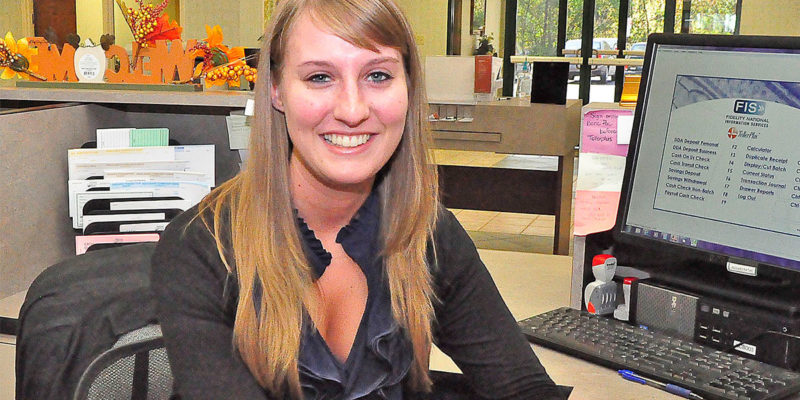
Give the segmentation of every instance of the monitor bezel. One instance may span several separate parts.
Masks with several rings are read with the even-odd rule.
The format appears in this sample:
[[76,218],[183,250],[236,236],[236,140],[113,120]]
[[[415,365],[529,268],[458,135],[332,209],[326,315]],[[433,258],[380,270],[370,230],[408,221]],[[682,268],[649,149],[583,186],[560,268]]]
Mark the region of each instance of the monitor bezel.
[[612,231],[615,241],[654,251],[657,254],[667,252],[676,257],[690,259],[709,264],[716,264],[724,266],[727,260],[760,268],[765,267],[774,275],[783,275],[787,273],[800,274],[800,269],[758,260],[744,259],[717,251],[702,249],[661,239],[657,239],[624,231],[636,163],[642,130],[642,113],[646,105],[649,80],[655,48],[659,45],[674,45],[740,49],[744,48],[767,49],[784,49],[800,51],[800,37],[753,36],[743,35],[711,35],[654,33],[648,37],[637,103],[634,114],[634,118],[622,186],[616,224]]

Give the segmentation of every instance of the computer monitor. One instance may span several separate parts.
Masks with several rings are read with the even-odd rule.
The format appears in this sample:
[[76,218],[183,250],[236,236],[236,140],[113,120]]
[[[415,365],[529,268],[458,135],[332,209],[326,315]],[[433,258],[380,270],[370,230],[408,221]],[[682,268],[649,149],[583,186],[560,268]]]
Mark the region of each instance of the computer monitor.
[[737,36],[656,34],[649,36],[615,235],[619,241],[660,248],[666,255],[671,250],[718,264],[727,264],[730,271],[751,274],[757,266],[761,271],[776,271],[783,276],[800,275],[800,51],[800,38]]

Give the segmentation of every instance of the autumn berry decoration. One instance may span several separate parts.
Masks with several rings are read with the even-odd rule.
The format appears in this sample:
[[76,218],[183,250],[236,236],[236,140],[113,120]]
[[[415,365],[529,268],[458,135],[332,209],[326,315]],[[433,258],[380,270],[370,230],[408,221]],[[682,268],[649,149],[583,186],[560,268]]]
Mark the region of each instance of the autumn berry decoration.
[[18,76],[27,80],[37,79],[42,81],[46,80],[43,76],[36,74],[38,67],[33,61],[33,56],[38,54],[38,49],[29,47],[26,39],[15,40],[11,32],[8,32],[3,40],[0,40],[0,78],[5,79],[11,79]]
[[192,49],[196,57],[202,57],[203,61],[196,66],[194,77],[204,77],[208,86],[222,85],[226,83],[232,87],[240,87],[241,76],[249,82],[255,82],[257,75],[256,69],[247,65],[243,47],[237,47],[229,48],[222,43],[223,39],[222,29],[218,25],[213,27],[206,26],[207,38],[197,44]]
[[180,39],[182,30],[176,21],[170,21],[168,14],[162,14],[168,4],[168,0],[164,0],[160,5],[144,4],[144,0],[135,0],[138,5],[138,9],[131,7],[127,7],[123,0],[116,0],[117,3],[121,10],[123,15],[133,34],[135,42],[141,46],[136,49],[137,53],[134,57],[134,64],[138,58],[138,49],[142,47],[146,47],[153,46],[157,40],[169,40]]

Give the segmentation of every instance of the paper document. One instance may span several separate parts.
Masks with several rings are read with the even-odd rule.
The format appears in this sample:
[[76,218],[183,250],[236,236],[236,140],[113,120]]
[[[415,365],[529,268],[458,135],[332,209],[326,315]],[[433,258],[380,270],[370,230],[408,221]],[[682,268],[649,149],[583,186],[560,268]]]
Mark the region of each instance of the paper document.
[[177,161],[186,161],[188,164],[184,171],[203,173],[207,178],[206,182],[211,186],[216,186],[215,177],[215,145],[192,145],[188,146],[173,146],[175,159]]
[[[186,171],[154,170],[118,169],[106,169],[104,175],[105,181],[147,181],[170,182],[197,182],[212,186],[214,185],[212,178],[203,173]],[[187,161],[181,161],[181,163],[187,163]]]
[[617,121],[617,144],[622,145],[628,145],[630,142],[633,124],[634,115],[619,115]]
[[112,149],[74,149],[68,150],[68,157],[69,179],[85,179],[92,176],[102,176],[102,172],[106,169],[140,169],[163,170],[175,170],[180,167],[171,163],[180,162],[186,163],[179,170],[203,173],[213,182],[215,177],[214,173],[215,161],[214,145],[193,145],[191,146],[173,146],[143,147]]
[[186,200],[163,200],[141,201],[127,201],[121,200],[119,201],[114,201],[110,202],[109,207],[110,211],[133,210],[156,209],[179,209],[184,211],[194,205]]
[[112,128],[110,129],[97,129],[97,149],[127,148],[132,147],[165,146],[169,145],[169,132],[168,128]]
[[210,192],[210,187],[202,183],[192,182],[113,182],[109,185],[112,192],[151,192],[152,196],[163,197],[175,196],[184,199],[193,205],[198,203],[202,198]]
[[119,231],[124,233],[135,232],[160,232],[165,230],[169,222],[152,222],[148,223],[142,223],[120,224],[119,227]]
[[83,218],[83,209],[85,204],[90,200],[95,199],[118,198],[149,197],[153,197],[153,192],[144,191],[140,192],[129,191],[125,192],[117,191],[93,191],[89,192],[79,192],[75,194],[76,198],[75,203],[76,211],[72,221],[74,229],[81,229],[84,227]]
[[584,153],[579,155],[578,166],[578,174],[576,190],[620,191],[622,183],[626,162],[624,157],[602,154]]
[[168,170],[183,171],[189,168],[189,161],[172,161],[140,161],[118,162],[97,162],[77,163],[70,165],[70,180],[83,180],[92,177],[104,177],[106,171],[123,169],[127,170],[131,169],[142,170]]
[[86,192],[90,189],[101,188],[108,189],[111,182],[104,180],[70,180],[68,183],[68,198],[69,216],[74,219],[77,213],[76,200],[76,193],[82,192]]
[[121,148],[130,147],[130,133],[134,128],[111,128],[107,129],[96,129],[96,140],[98,149]]
[[593,233],[605,231],[613,228],[616,222],[617,210],[620,198],[620,191],[603,191],[580,190],[576,192],[575,204],[574,235],[583,236]]
[[251,129],[248,118],[247,116],[239,115],[231,115],[226,117],[229,140],[231,150],[247,149]]

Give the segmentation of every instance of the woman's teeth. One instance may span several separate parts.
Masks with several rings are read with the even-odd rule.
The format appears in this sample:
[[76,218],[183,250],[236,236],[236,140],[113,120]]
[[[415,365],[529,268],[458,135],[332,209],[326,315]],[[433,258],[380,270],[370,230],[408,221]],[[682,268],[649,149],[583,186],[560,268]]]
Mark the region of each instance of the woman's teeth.
[[350,136],[346,135],[327,134],[323,136],[327,142],[337,146],[344,147],[356,147],[365,143],[368,141],[371,135],[367,134]]

